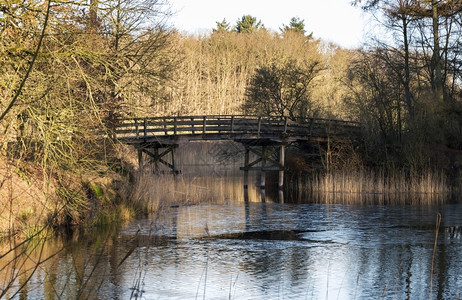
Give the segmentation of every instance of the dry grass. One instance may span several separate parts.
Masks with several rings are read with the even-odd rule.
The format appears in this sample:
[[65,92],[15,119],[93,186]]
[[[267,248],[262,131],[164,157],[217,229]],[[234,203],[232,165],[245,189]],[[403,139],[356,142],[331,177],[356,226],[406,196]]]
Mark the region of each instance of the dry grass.
[[[155,165],[146,161],[142,169],[136,168],[137,162],[131,162],[131,168],[134,174],[134,183],[125,189],[123,193],[128,202],[139,207],[146,207],[148,211],[153,212],[169,206],[194,204],[211,202],[216,203],[224,203],[228,201],[245,201],[244,197],[242,173],[239,169],[240,164],[239,155],[241,149],[238,144],[226,141],[219,143],[210,143],[206,142],[185,144],[175,150],[175,159],[177,168],[182,172],[175,176],[164,166],[159,163],[157,171]],[[261,195],[256,186],[250,185],[248,191],[249,201],[261,201]],[[136,157],[136,153],[132,151],[130,157]],[[171,163],[170,156],[164,158]]]
[[[241,177],[230,176],[218,177],[180,174],[175,176],[171,174],[154,174],[151,168],[146,168],[137,172],[135,177],[135,181],[127,195],[131,203],[145,207],[151,212],[171,206],[196,204],[209,202],[218,203],[234,202],[236,201],[241,202],[245,201],[244,197],[243,182]],[[259,190],[255,185],[250,185],[248,191],[249,197],[249,201],[260,201],[261,197]]]
[[[444,175],[430,172],[416,177],[410,177],[401,172],[386,176],[383,172],[361,171],[357,172],[342,172],[326,174],[321,174],[308,178],[299,177],[293,181],[286,183],[287,195],[286,201],[304,203],[308,202],[325,203],[366,204],[401,204],[426,205],[442,203],[450,198],[451,190]],[[152,212],[169,206],[195,204],[211,202],[215,203],[240,202],[245,202],[242,177],[240,173],[230,173],[233,175],[215,176],[184,174],[174,176],[170,174],[155,174],[149,167],[137,173],[134,184],[129,195],[130,202],[146,207]],[[260,188],[256,185],[258,174],[253,173],[255,184],[250,184],[248,188],[249,202],[261,202]],[[278,199],[271,199],[271,193],[266,193],[266,200],[278,202]]]
[[387,175],[382,172],[366,171],[363,170],[359,171],[341,171],[322,174],[318,174],[314,176],[297,183],[299,190],[302,189],[301,193],[310,193],[315,202],[361,204],[375,203],[382,204],[434,204],[444,202],[450,195],[452,190],[444,174],[433,172],[429,172],[418,175],[410,176],[401,171],[394,172]]
[[135,213],[130,204],[120,200],[113,179],[121,179],[112,173],[102,177],[98,174],[91,174],[80,175],[65,171],[46,171],[38,165],[31,162],[27,162],[0,157],[0,237],[6,237],[13,236],[27,238],[37,230],[46,226],[56,228],[61,228],[99,225],[132,218]]
[[[211,201],[244,201],[243,182],[243,172],[238,170],[242,163],[241,149],[230,142],[224,142],[220,144],[212,143],[192,143],[184,145],[177,149],[175,155],[178,167],[183,173],[175,178],[167,174],[161,175],[153,173],[152,165],[145,163],[144,170],[136,172],[136,179],[129,197],[133,203],[143,202],[152,210],[156,210],[161,206],[188,204]],[[445,175],[437,172],[429,172],[418,174],[411,174],[402,170],[388,173],[363,169],[357,171],[341,170],[325,173],[319,173],[302,165],[304,171],[314,175],[306,175],[287,176],[285,185],[286,191],[286,201],[295,202],[343,203],[348,204],[436,204],[447,200],[461,187],[453,187]],[[261,201],[260,189],[250,183],[249,188],[249,201]],[[271,190],[275,180],[273,174],[267,173],[267,190]],[[287,165],[294,168],[300,167],[300,162]],[[251,176],[259,177],[258,172],[251,172]],[[266,198],[270,201],[269,197],[272,193],[267,193]]]
[[41,224],[47,219],[52,212],[52,208],[47,200],[46,193],[48,189],[36,174],[36,170],[17,164],[10,163],[5,159],[0,156],[0,235],[9,235],[15,233],[23,233],[28,230],[29,224]]

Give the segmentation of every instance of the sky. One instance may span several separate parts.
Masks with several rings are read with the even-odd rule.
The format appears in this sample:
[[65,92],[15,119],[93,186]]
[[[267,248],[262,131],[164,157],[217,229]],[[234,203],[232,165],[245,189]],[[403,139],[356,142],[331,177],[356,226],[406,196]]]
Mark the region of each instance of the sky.
[[216,22],[224,19],[233,26],[244,15],[250,15],[259,19],[266,28],[276,32],[284,25],[289,25],[291,17],[297,17],[304,21],[307,32],[313,32],[314,37],[329,42],[333,42],[345,48],[359,47],[363,39],[365,19],[360,9],[350,5],[351,0],[231,0],[169,0],[174,14],[170,20],[173,26],[182,32],[193,34],[203,34],[209,32],[216,27]]

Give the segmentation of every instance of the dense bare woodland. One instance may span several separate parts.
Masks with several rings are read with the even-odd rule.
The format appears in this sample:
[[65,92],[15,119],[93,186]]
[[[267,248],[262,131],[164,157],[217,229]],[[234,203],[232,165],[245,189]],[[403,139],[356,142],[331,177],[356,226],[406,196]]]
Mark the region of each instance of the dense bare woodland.
[[354,2],[375,17],[384,33],[381,39],[372,38],[362,49],[345,49],[313,38],[302,20],[294,18],[278,32],[269,32],[255,17],[245,16],[236,24],[219,21],[211,34],[200,36],[187,36],[163,25],[169,10],[163,1],[94,1],[89,4],[77,2],[30,1],[26,2],[4,1],[0,2],[0,149],[0,191],[2,207],[11,207],[1,211],[4,230],[14,223],[7,212],[23,212],[25,205],[13,191],[23,185],[14,183],[23,180],[40,187],[44,222],[53,212],[62,215],[59,224],[83,222],[85,210],[94,205],[120,211],[120,200],[110,183],[113,178],[126,178],[128,170],[120,163],[120,156],[111,141],[100,142],[103,131],[109,132],[118,117],[233,114],[321,117],[360,121],[363,128],[363,141],[329,154],[333,159],[331,167],[343,172],[370,169],[411,177],[434,172],[447,176],[450,185],[460,185],[462,165],[461,30],[461,1],[407,1],[403,0],[361,1]]

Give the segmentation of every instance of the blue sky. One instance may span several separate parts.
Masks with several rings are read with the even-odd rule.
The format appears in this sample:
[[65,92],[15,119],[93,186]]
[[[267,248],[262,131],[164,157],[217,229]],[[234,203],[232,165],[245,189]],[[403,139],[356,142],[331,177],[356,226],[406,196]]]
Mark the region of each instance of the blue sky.
[[194,34],[210,32],[216,26],[216,22],[225,19],[233,25],[244,15],[251,15],[262,21],[266,28],[276,31],[284,24],[288,24],[293,16],[305,20],[305,27],[308,32],[313,32],[315,38],[320,38],[327,41],[334,42],[344,47],[359,47],[363,38],[364,26],[365,22],[361,10],[350,5],[351,0],[243,0],[223,1],[219,0],[169,0],[175,13],[170,21],[174,27],[183,32]]

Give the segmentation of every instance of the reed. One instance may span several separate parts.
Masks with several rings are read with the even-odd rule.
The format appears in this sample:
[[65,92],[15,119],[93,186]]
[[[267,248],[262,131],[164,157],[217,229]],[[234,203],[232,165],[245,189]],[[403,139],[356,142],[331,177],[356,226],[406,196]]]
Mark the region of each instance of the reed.
[[433,250],[431,267],[430,274],[430,299],[433,299],[432,294],[433,296],[433,277],[435,265],[435,259],[437,250],[438,238],[438,234],[440,229],[441,219],[442,217],[440,213],[438,213],[437,216],[435,233],[435,237]]
[[386,173],[382,171],[366,170],[353,171],[343,170],[333,172],[319,173],[299,179],[289,184],[289,192],[299,198],[309,198],[316,202],[355,204],[432,204],[439,203],[447,199],[454,190],[449,184],[446,176],[442,173],[430,171],[415,175],[410,175],[403,171],[397,171]]
[[[285,188],[285,198],[291,202],[345,203],[346,204],[433,204],[440,203],[449,199],[451,195],[461,189],[462,184],[454,185],[443,172],[429,171],[419,173],[402,170],[386,171],[360,168],[356,170],[343,169],[327,172],[311,170],[305,173],[286,177]],[[148,163],[135,173],[135,184],[132,188],[130,199],[135,203],[144,202],[149,211],[156,211],[162,205],[194,204],[211,201],[244,201],[242,172],[238,170],[242,163],[239,154],[241,149],[225,142],[220,144],[208,143],[191,143],[177,150],[176,158],[178,169],[183,172],[176,177],[161,169],[161,175],[153,165]],[[261,201],[260,189],[255,185],[249,184],[249,201]],[[267,189],[271,189],[274,179],[269,171],[267,177]],[[258,172],[251,172],[251,176],[259,176]],[[272,195],[268,192],[266,196]]]
[[[382,172],[366,171],[362,170],[357,172],[350,172],[342,171],[335,173],[318,174],[308,177],[298,177],[286,183],[287,201],[294,202],[338,203],[349,204],[399,204],[426,205],[442,203],[448,199],[452,190],[443,174],[431,172],[412,177],[400,172],[389,174]],[[152,169],[146,168],[136,174],[130,197],[131,201],[139,206],[143,206],[151,213],[168,206],[210,203],[245,202],[243,201],[258,202],[262,200],[260,190],[256,183],[249,185],[247,199],[244,194],[243,181],[239,174],[221,175],[210,176],[198,173],[182,174],[176,176],[169,174],[154,174]],[[278,199],[271,199],[271,193],[266,193],[266,199],[270,201]],[[254,174],[256,180],[259,174]]]
[[[428,170],[421,172],[412,172],[404,169],[386,170],[369,169],[358,166],[354,169],[348,166],[327,172],[315,169],[304,165],[298,160],[293,164],[289,163],[295,159],[289,157],[285,188],[285,200],[292,202],[307,202],[361,204],[433,204],[445,201],[462,190],[462,181],[454,182],[442,172]],[[167,174],[168,170],[160,167],[154,170],[152,164],[146,162],[143,170],[137,170],[136,181],[133,195],[135,202],[144,199],[154,210],[162,203],[170,205],[188,204],[211,201],[244,200],[241,178],[243,174],[239,169],[242,164],[242,146],[227,140],[219,143],[209,142],[196,142],[183,145],[175,150],[175,160],[177,168],[183,173],[175,178]],[[260,190],[251,184],[249,188],[249,201],[261,201]],[[277,179],[271,172],[267,172],[267,191],[271,189]],[[153,174],[154,171],[162,171],[163,175]],[[259,176],[258,172],[251,172],[251,176]],[[266,192],[266,197],[272,194]]]
[[246,201],[257,202],[261,200],[260,189],[255,185],[250,185],[247,192],[249,198],[245,198],[243,187],[243,178],[231,174],[222,177],[214,176],[206,176],[194,174],[181,174],[177,175],[169,174],[155,174],[151,168],[145,168],[135,173],[135,179],[128,196],[131,203],[136,203],[136,206],[145,207],[148,212],[155,212],[168,207],[179,205],[190,205],[202,203],[213,203],[242,202]]

